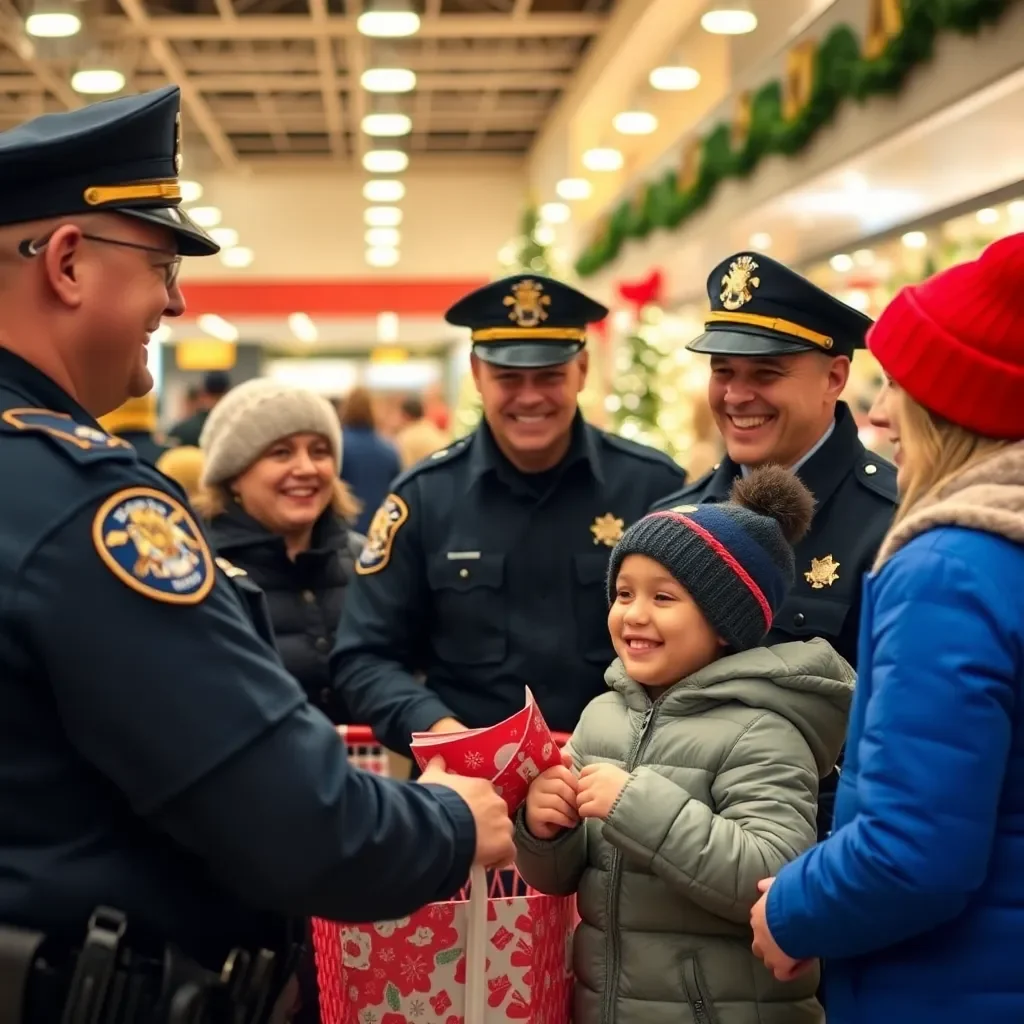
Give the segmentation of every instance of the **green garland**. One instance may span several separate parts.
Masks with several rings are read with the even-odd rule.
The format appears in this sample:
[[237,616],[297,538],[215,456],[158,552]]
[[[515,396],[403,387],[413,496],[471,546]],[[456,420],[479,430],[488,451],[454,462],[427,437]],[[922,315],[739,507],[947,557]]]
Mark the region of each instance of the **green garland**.
[[574,268],[581,279],[594,274],[617,258],[626,239],[643,239],[656,229],[676,229],[709,202],[719,184],[728,179],[749,177],[763,158],[771,154],[795,155],[805,149],[820,129],[830,123],[844,100],[862,103],[872,96],[898,93],[913,68],[931,58],[936,37],[944,32],[975,33],[984,25],[997,21],[1017,0],[902,0],[903,28],[888,43],[880,55],[872,59],[863,56],[857,34],[845,24],[833,28],[816,50],[810,99],[795,117],[787,120],[783,113],[781,81],[770,81],[752,96],[749,130],[741,148],[733,149],[731,124],[721,123],[703,139],[699,153],[699,173],[690,189],[679,190],[676,171],[669,171],[615,208],[599,235],[578,257]]

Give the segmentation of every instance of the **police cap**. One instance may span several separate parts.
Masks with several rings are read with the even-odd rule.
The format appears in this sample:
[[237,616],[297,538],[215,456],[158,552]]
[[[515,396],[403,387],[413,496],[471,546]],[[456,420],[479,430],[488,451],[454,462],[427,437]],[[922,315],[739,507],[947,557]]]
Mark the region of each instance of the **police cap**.
[[754,252],[744,252],[726,258],[711,274],[708,280],[710,311],[705,317],[705,333],[686,346],[691,351],[714,355],[773,356],[812,351],[851,356],[856,348],[864,348],[866,332],[873,322],[870,318],[830,295],[787,267],[770,258]]
[[447,311],[445,318],[449,324],[470,328],[474,354],[482,360],[496,366],[523,369],[541,368],[566,363],[577,355],[585,346],[587,325],[602,320],[609,313],[606,308],[572,287],[551,278],[535,274],[519,274],[490,283],[462,298]]
[[175,86],[100,102],[70,111],[43,115],[0,134],[0,226],[65,216],[104,212],[124,214],[171,229],[178,238],[178,251],[184,255],[210,255],[219,251],[219,246],[180,209],[180,90]]

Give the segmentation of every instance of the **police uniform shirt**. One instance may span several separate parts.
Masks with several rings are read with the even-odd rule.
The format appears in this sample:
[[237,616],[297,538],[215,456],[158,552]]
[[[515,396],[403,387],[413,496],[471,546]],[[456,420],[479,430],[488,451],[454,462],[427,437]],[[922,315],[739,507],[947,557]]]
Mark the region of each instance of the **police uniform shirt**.
[[[608,633],[605,581],[610,552],[625,527],[644,514],[650,504],[686,479],[683,470],[665,454],[595,429],[577,413],[568,454],[556,468],[540,474],[521,474],[500,452],[485,421],[474,433],[399,477],[372,524],[343,613],[331,663],[356,721],[368,722],[391,749],[407,751],[411,735],[450,715],[472,728],[493,724],[522,708],[529,685],[553,730],[572,731],[585,705],[603,689],[603,673],[614,657]],[[421,671],[426,677],[426,688],[412,678]]]

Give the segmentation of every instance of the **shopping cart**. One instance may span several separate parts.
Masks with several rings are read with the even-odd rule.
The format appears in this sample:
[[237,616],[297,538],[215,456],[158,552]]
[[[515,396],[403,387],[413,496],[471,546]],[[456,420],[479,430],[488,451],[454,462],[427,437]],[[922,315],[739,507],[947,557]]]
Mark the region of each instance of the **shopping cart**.
[[[532,1024],[564,1024],[569,1020],[571,996],[570,938],[578,919],[573,898],[550,897],[528,888],[516,871],[486,872],[475,868],[469,884],[452,901],[434,904],[401,921],[353,926],[313,918],[312,931],[323,1024],[361,1024],[369,1020],[398,1024],[431,1012],[445,1024],[489,1024],[495,1020],[520,1019]],[[388,753],[366,726],[346,726],[338,730],[347,743],[351,762],[364,770],[389,775]],[[563,747],[569,736],[555,733],[553,738]]]

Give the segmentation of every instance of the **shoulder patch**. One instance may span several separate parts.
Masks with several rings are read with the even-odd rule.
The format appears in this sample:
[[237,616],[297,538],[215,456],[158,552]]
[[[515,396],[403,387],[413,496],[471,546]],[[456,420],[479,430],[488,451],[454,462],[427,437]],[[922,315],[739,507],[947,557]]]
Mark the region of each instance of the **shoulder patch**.
[[365,543],[355,565],[356,573],[363,575],[369,575],[382,571],[389,563],[394,539],[399,530],[409,517],[409,509],[404,500],[395,493],[391,493],[385,499],[374,515],[370,525]]
[[856,479],[865,487],[897,506],[899,499],[897,484],[897,470],[895,466],[882,458],[871,453],[867,453],[858,463],[856,469]]
[[179,500],[155,488],[135,486],[121,489],[109,497],[98,509],[93,520],[92,539],[98,555],[114,575],[131,589],[149,598],[170,604],[195,605],[206,599],[215,582],[214,561],[205,538],[188,509]]
[[5,430],[41,433],[57,442],[57,446],[78,461],[83,462],[112,455],[135,457],[134,449],[129,442],[88,425],[78,423],[68,414],[37,408],[16,408],[5,410],[0,416],[0,422]]
[[673,470],[684,479],[686,474],[685,468],[669,455],[653,447],[639,443],[606,431],[600,430],[600,436],[610,446],[633,456],[649,462],[659,463]]

